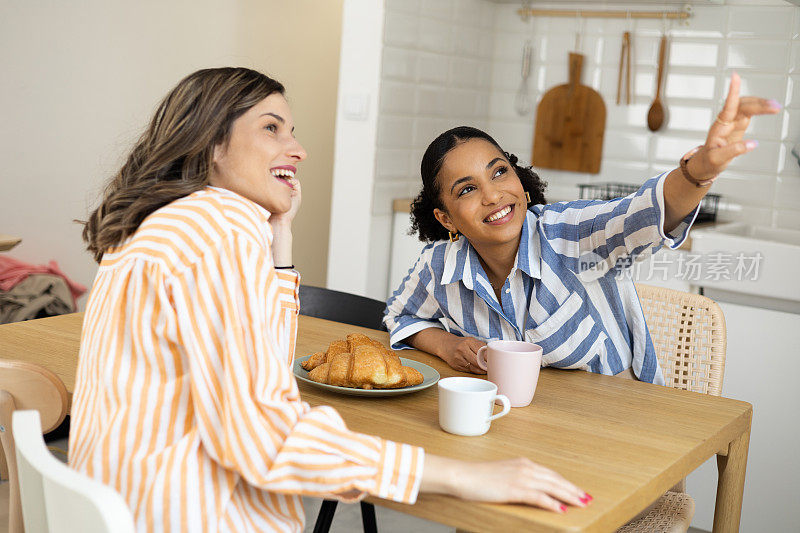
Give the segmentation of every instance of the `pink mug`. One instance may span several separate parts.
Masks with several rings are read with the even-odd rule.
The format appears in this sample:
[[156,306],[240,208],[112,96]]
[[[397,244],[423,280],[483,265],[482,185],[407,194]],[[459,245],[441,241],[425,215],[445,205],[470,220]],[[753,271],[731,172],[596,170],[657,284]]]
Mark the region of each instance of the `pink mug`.
[[507,396],[512,407],[523,407],[530,404],[534,395],[540,371],[542,359],[542,348],[536,344],[520,341],[492,341],[480,348],[477,353],[477,362],[482,369],[487,371],[487,379],[497,385],[498,393]]

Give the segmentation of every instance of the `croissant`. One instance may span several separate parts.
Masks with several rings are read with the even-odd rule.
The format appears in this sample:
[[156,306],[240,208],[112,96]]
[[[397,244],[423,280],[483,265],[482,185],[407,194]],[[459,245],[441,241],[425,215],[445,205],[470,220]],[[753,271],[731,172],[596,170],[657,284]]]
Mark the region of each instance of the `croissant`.
[[300,364],[303,369],[310,371],[320,365],[331,360],[335,355],[343,353],[351,353],[359,346],[373,346],[390,354],[394,353],[385,347],[379,342],[372,339],[365,335],[357,333],[347,335],[346,340],[339,340],[333,341],[325,352],[317,352]]
[[346,335],[346,339],[349,350],[352,353],[357,346],[372,346],[384,351],[390,353],[382,343],[376,341],[365,335],[356,333]]
[[309,379],[317,382],[346,387],[369,389],[378,388],[382,389],[391,388],[400,388],[420,384],[423,380],[422,374],[414,368],[403,366],[398,357],[384,348],[379,348],[371,342],[356,345],[352,353],[337,353],[309,372]]

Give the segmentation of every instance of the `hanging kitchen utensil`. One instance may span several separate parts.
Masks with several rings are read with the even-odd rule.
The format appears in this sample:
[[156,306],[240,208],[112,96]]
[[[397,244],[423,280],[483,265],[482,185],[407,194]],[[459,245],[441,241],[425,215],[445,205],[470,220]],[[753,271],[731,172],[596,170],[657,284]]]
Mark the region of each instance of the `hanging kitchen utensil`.
[[515,100],[515,111],[521,116],[528,114],[532,108],[532,104],[528,89],[528,78],[530,73],[532,50],[531,42],[527,40],[523,47],[521,75],[521,82],[518,89]]
[[665,61],[667,41],[666,31],[661,38],[659,53],[658,72],[657,77],[656,94],[655,98],[648,112],[647,121],[649,129],[654,132],[661,128],[665,121],[666,113],[666,109],[661,100],[661,91],[665,66]]
[[622,39],[622,45],[620,59],[620,64],[618,78],[618,85],[616,103],[620,106],[623,87],[623,76],[625,80],[624,90],[625,88],[625,101],[626,105],[630,105],[631,101],[630,82],[631,58],[631,35],[630,31],[624,31]]
[[584,56],[578,53],[569,53],[569,83],[557,86],[547,91],[538,104],[534,138],[532,164],[537,167],[593,173],[599,173],[606,114],[606,108],[602,98],[596,91],[589,87],[581,84],[581,73]]

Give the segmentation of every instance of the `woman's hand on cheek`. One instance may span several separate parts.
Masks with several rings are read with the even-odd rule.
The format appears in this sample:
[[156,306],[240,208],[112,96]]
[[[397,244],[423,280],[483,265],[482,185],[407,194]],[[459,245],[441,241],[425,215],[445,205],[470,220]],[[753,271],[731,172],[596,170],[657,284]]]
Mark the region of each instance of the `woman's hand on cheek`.
[[291,206],[288,211],[278,214],[273,214],[270,218],[270,223],[275,231],[277,232],[283,229],[287,229],[290,230],[293,221],[296,215],[299,210],[302,198],[301,186],[300,181],[296,178],[293,177],[288,180],[293,186],[293,190],[291,192]]
[[487,373],[477,365],[477,352],[481,347],[487,344],[474,337],[458,337],[456,336],[447,348],[445,354],[442,358],[455,370],[477,374],[483,374]]
[[299,181],[292,177],[289,181],[293,183],[294,187],[291,196],[291,207],[284,213],[271,215],[269,221],[273,234],[272,251],[274,264],[277,266],[288,266],[293,264],[292,255],[292,222],[299,209],[301,201],[301,187]]

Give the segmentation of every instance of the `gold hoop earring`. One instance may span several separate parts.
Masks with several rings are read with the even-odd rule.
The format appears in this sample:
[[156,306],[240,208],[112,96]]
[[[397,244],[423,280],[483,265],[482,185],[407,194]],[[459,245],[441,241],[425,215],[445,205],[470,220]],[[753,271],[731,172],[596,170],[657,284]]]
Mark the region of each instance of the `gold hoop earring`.
[[530,195],[528,191],[525,191],[525,196],[527,200],[527,203],[530,204],[532,202],[531,199]]
[[449,232],[449,238],[450,242],[454,242],[458,241],[459,237],[460,236],[458,232],[455,233]]

